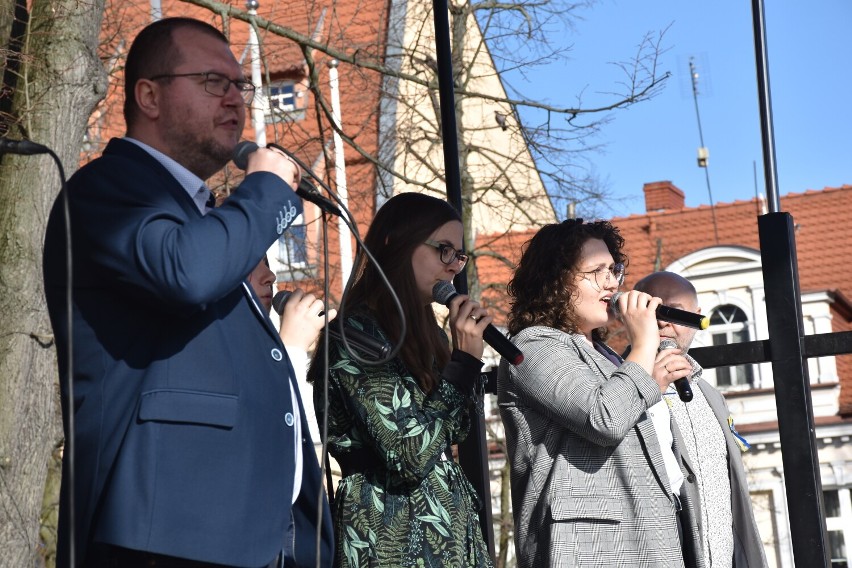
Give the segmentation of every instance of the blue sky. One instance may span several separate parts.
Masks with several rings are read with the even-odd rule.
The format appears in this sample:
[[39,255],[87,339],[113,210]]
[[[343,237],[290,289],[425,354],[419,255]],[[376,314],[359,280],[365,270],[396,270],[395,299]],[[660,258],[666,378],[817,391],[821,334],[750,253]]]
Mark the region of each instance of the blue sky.
[[[612,91],[621,74],[610,62],[628,59],[645,33],[666,29],[661,68],[673,73],[661,95],[615,114],[595,140],[606,148],[587,157],[615,197],[605,214],[617,216],[644,212],[643,183],[669,179],[685,192],[688,207],[710,203],[704,170],[696,165],[699,134],[689,72],[689,59],[694,56],[699,76],[699,108],[705,146],[710,150],[709,177],[714,203],[755,197],[755,163],[757,167],[757,192],[765,194],[750,0],[703,2],[688,0],[604,0],[582,14],[574,32],[564,37],[574,45],[568,57],[532,73],[528,84],[511,81],[528,94],[556,104],[570,104],[582,89],[591,102],[596,92]],[[779,195],[852,183],[852,45],[848,38],[852,22],[852,0],[770,0],[765,7]]]

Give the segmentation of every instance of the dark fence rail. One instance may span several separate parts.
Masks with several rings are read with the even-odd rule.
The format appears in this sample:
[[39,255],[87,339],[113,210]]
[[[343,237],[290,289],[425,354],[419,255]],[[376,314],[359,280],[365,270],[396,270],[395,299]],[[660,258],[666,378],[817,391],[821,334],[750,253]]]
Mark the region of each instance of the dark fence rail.
[[[769,340],[754,341],[709,347],[697,347],[689,350],[689,354],[704,368],[711,368],[741,365],[771,361],[771,345]],[[809,358],[831,356],[852,353],[852,332],[829,333],[809,335],[802,338],[804,357]]]

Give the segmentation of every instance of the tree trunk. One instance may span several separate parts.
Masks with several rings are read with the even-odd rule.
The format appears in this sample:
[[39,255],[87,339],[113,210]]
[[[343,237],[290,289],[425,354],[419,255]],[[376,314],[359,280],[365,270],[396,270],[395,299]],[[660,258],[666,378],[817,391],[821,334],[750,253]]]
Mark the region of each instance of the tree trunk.
[[[41,266],[43,236],[49,209],[61,186],[56,163],[47,156],[19,156],[6,154],[0,163],[0,545],[3,566],[37,566],[43,563],[39,538],[39,521],[43,503],[56,503],[56,486],[52,483],[51,495],[44,494],[50,456],[61,440],[55,351],[44,300]],[[56,154],[68,174],[76,169],[88,117],[106,90],[105,73],[96,54],[104,0],[33,0],[29,26],[24,37],[20,71],[11,86],[12,98],[9,115],[2,116],[11,139],[27,138],[48,147]],[[16,1],[0,0],[2,47],[8,48],[9,21]]]

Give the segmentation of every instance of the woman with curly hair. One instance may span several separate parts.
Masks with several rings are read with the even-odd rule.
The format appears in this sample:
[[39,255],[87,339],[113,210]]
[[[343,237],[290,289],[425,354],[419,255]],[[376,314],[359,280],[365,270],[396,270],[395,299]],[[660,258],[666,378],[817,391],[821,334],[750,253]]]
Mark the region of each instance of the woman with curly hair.
[[[516,367],[503,360],[498,373],[498,399],[511,465],[511,480],[517,561],[519,568],[617,566],[656,568],[693,566],[692,553],[683,553],[699,541],[696,524],[677,519],[681,501],[672,489],[684,471],[672,452],[671,438],[662,444],[649,411],[659,401],[668,384],[688,373],[683,370],[653,376],[656,358],[679,358],[669,349],[658,354],[659,339],[655,311],[661,300],[637,291],[625,292],[616,300],[632,349],[624,361],[603,342],[605,328],[613,316],[609,307],[624,278],[626,258],[622,250],[624,242],[617,229],[605,221],[587,222],[574,219],[543,227],[527,244],[508,290],[512,303],[507,325],[513,342],[525,353],[525,360]],[[685,546],[681,547],[678,537],[682,522]],[[670,468],[663,462],[666,453],[675,462]]]
[[[377,268],[359,255],[356,280],[351,292],[344,295],[342,314],[346,326],[372,336],[378,344],[388,342],[401,347],[399,355],[385,362],[358,361],[339,339],[330,338],[328,368],[328,446],[343,471],[333,504],[336,547],[335,567],[490,567],[492,563],[480,530],[479,499],[449,449],[468,434],[475,387],[479,384],[484,328],[492,321],[483,308],[463,294],[449,302],[450,341],[437,323],[432,306],[432,291],[437,283],[451,281],[469,259],[463,251],[461,218],[453,207],[438,198],[406,192],[390,199],[378,211],[363,242],[377,261],[399,299],[406,326],[404,332],[396,305]],[[322,430],[325,382],[322,349],[314,358],[309,375],[313,381],[315,406]]]

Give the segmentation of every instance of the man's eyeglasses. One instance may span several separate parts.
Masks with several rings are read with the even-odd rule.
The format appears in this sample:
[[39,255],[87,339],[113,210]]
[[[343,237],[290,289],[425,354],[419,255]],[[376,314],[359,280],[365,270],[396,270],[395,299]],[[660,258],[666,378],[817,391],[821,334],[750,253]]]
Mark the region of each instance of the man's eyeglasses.
[[[592,271],[578,271],[586,279],[595,284],[598,290],[601,290],[610,284],[611,276],[619,287],[623,284],[625,275],[625,268],[623,263],[618,263],[607,267],[600,267]],[[587,275],[593,275],[591,278]]]
[[225,97],[232,83],[239,90],[246,104],[252,103],[256,88],[251,82],[241,79],[232,79],[222,74],[215,72],[197,72],[195,73],[171,74],[161,74],[148,78],[153,81],[161,79],[181,77],[204,77],[203,83],[205,91],[210,94],[219,97]]
[[447,244],[438,242],[431,240],[427,240],[423,243],[438,250],[440,254],[440,259],[444,264],[449,265],[456,261],[460,262],[459,271],[466,265],[470,255],[458,251],[453,247]]

